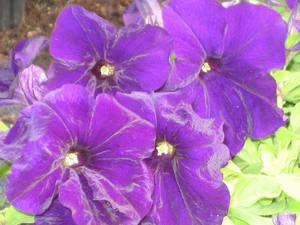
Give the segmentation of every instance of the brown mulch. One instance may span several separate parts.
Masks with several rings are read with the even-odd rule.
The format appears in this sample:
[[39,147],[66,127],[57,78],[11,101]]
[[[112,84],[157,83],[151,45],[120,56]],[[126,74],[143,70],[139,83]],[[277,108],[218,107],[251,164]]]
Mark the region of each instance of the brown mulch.
[[[0,64],[3,63],[6,59],[10,49],[20,40],[31,36],[38,35],[50,35],[50,34],[55,22],[55,20],[60,11],[66,6],[72,4],[79,4],[90,10],[95,12],[99,15],[109,20],[118,26],[122,26],[122,14],[125,9],[133,0],[26,0],[26,10],[24,19],[20,26],[16,28],[9,30],[0,32]],[[49,60],[46,55],[42,58],[45,61]],[[46,65],[46,62],[42,63],[42,64]]]

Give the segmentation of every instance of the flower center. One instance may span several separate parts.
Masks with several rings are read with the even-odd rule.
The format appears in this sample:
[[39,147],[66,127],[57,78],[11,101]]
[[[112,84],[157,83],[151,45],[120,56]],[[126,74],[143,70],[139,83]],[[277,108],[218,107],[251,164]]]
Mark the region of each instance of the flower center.
[[66,167],[70,167],[75,166],[79,164],[79,160],[78,153],[74,152],[70,152],[72,153],[68,153],[65,158],[64,161],[64,166]]
[[201,72],[207,73],[211,71],[211,67],[209,63],[207,62],[205,62],[202,66],[201,70],[203,71]]
[[105,64],[100,67],[100,72],[101,76],[102,76],[106,77],[113,76],[115,71],[115,67],[113,65],[109,64]]
[[175,151],[175,150],[174,146],[169,143],[166,141],[161,141],[163,142],[159,142],[156,146],[157,154],[158,156],[165,155],[173,155]]

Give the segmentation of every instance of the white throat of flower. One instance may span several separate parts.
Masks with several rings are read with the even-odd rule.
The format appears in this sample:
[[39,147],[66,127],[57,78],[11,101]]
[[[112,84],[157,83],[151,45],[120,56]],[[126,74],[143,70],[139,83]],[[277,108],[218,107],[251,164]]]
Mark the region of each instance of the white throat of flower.
[[65,167],[69,167],[79,164],[78,154],[73,152],[74,153],[68,153],[65,158],[64,161],[64,165]]
[[100,68],[100,72],[102,76],[108,76],[106,77],[113,76],[115,72],[115,68],[114,66],[109,64],[104,64],[106,65],[102,65]]
[[202,66],[201,70],[203,71],[201,72],[207,73],[211,71],[211,65],[210,67],[209,63],[205,62]]
[[166,141],[161,141],[163,142],[159,142],[156,146],[157,154],[158,156],[165,155],[173,155],[175,150],[174,146],[169,143]]

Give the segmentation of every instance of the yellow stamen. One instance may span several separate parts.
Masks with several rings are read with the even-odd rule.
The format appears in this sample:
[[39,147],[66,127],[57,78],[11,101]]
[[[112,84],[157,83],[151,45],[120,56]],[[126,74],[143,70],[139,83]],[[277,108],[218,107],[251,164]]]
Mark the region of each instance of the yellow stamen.
[[209,72],[210,70],[211,72],[211,68],[209,64],[210,63],[205,62],[202,66],[202,71],[205,73]]
[[175,150],[173,145],[172,145],[166,141],[161,141],[163,142],[159,142],[156,147],[158,157],[159,156],[160,156],[164,154],[168,155],[172,155],[173,154]]
[[110,76],[114,75],[115,70],[114,66],[109,64],[104,64],[106,65],[101,66],[100,71],[101,75],[104,76]]
[[65,167],[69,167],[73,166],[80,163],[79,162],[79,161],[77,153],[68,153],[65,158],[64,161],[64,165]]

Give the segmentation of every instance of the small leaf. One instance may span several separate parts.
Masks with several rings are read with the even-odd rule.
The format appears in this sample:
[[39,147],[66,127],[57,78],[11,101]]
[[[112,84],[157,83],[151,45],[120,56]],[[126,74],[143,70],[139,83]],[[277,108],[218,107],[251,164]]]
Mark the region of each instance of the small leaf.
[[34,217],[33,215],[25,214],[20,211],[16,210],[13,206],[9,206],[8,208],[4,209],[5,215],[5,219],[6,223],[4,224],[9,225],[17,225],[25,223],[29,223],[30,224],[34,223]]
[[290,125],[293,131],[298,132],[296,133],[300,132],[300,103],[299,101],[291,111],[290,121]]
[[300,176],[299,176],[292,174],[281,174],[277,176],[276,179],[281,186],[283,191],[288,195],[298,201],[300,201]]
[[263,175],[243,175],[239,180],[234,188],[234,190],[231,201],[232,207],[248,207],[252,205],[258,201],[267,198],[274,198],[278,197],[281,193],[281,186],[277,182],[275,178]]

